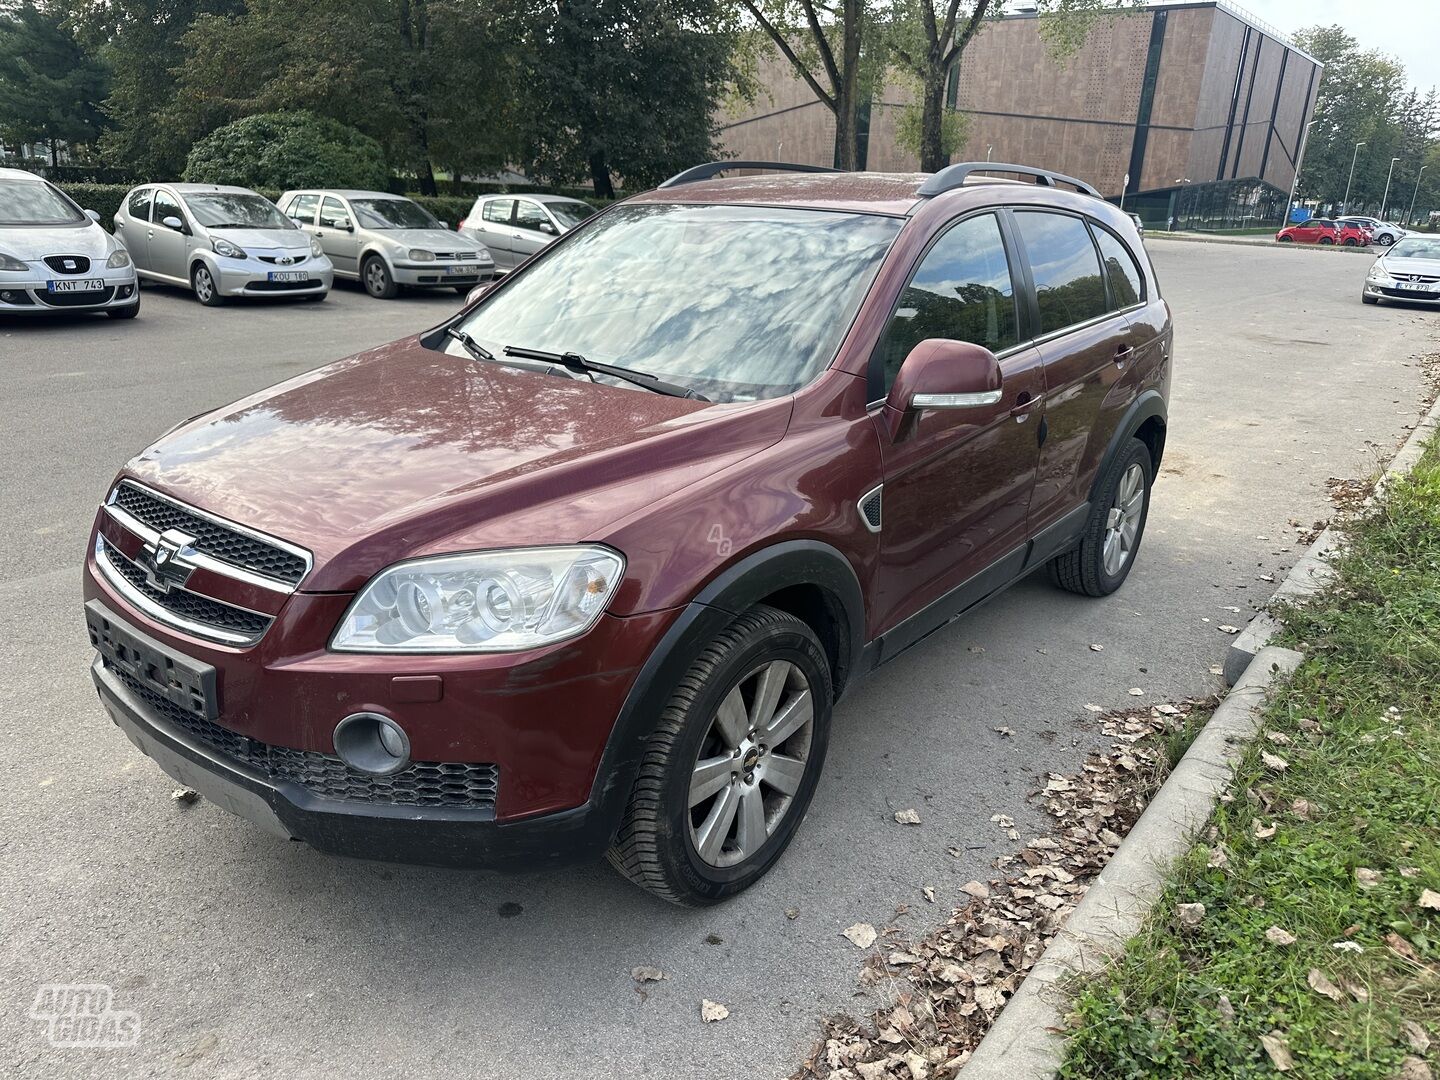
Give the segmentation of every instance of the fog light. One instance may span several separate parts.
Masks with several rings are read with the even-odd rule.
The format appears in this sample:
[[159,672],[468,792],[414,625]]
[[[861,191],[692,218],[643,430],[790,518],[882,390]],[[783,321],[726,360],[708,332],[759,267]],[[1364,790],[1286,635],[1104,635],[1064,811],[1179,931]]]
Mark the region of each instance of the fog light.
[[389,775],[400,771],[410,765],[410,746],[408,738],[401,726],[391,718],[375,713],[362,712],[346,716],[336,727],[333,737],[336,755],[348,766],[355,770],[375,775]]

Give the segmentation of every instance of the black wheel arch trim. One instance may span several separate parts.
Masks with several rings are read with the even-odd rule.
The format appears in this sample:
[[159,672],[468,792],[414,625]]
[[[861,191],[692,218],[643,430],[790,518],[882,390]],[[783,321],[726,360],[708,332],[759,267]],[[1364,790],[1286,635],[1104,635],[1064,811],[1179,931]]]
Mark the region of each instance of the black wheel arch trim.
[[[1143,392],[1129,407],[1114,432],[1098,467],[1090,492],[1090,501],[1095,501],[1099,487],[1109,467],[1129,439],[1133,437],[1146,422],[1152,419],[1158,419],[1162,426],[1169,426],[1165,398],[1154,388]],[[1159,460],[1157,455],[1154,472],[1158,473]]]

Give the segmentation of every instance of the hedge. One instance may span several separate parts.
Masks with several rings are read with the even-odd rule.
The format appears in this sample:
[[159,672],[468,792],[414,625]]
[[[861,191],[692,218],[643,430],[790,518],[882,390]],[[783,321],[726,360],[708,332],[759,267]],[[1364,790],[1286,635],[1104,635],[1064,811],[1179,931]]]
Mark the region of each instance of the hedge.
[[[62,184],[63,190],[85,209],[93,209],[100,215],[102,226],[113,232],[113,218],[127,192],[135,185],[113,184]],[[423,206],[453,230],[469,213],[474,203],[471,197],[410,195],[406,196]],[[278,190],[262,190],[258,192],[271,200],[277,200],[282,193]],[[609,205],[607,200],[588,198],[584,200],[599,208]]]

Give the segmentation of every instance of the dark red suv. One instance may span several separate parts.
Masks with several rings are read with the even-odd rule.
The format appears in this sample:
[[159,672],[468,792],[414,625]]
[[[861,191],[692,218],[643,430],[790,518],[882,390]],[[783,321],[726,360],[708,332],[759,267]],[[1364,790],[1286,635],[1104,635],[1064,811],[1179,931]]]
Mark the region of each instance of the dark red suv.
[[[833,704],[850,684],[1030,571],[1045,567],[1060,587],[1097,597],[1117,589],[1133,566],[1164,444],[1172,335],[1169,312],[1131,220],[1079,181],[1013,165],[958,165],[926,178],[729,162],[699,167],[591,218],[441,326],[314,371],[179,426],[124,467],[97,517],[84,580],[94,679],[109,715],[166,772],[222,807],[329,853],[412,862],[536,867],[603,853],[634,882],[673,902],[711,903],[754,883],[789,844],[821,775]],[[771,172],[717,179],[737,167]]]

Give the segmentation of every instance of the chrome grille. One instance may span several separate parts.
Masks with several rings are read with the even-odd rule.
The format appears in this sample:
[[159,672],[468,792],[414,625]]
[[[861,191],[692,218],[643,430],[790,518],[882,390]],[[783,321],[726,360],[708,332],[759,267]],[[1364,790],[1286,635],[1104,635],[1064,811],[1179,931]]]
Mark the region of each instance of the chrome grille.
[[59,274],[83,274],[89,271],[92,262],[88,257],[81,255],[53,255],[44,257],[45,264],[53,271]]
[[208,516],[203,516],[128,481],[123,481],[115,490],[110,501],[149,529],[162,533],[169,529],[179,529],[194,537],[194,548],[225,563],[293,587],[299,583],[309,568],[309,559],[298,552],[249,534]]
[[117,547],[101,536],[98,540],[96,554],[126,583],[146,600],[175,618],[168,620],[191,624],[197,632],[237,643],[252,642],[264,634],[273,620],[268,616],[230,605],[175,586],[163,589],[153,584],[142,566],[126,557]]
[[478,252],[470,251],[461,251],[457,252],[436,252],[435,256],[437,260],[446,261],[478,261]]
[[[286,256],[270,255],[261,255],[257,258],[263,262],[274,265],[298,265],[308,260],[310,252],[294,252]],[[281,263],[281,257],[288,258],[289,262]]]
[[270,745],[229,730],[149,689],[119,668],[106,665],[131,694],[155,714],[197,742],[261,774],[272,782],[292,782],[322,799],[379,804],[465,808],[494,811],[498,782],[498,769],[494,764],[418,762],[391,776],[372,776],[349,768],[339,758],[317,752]]

